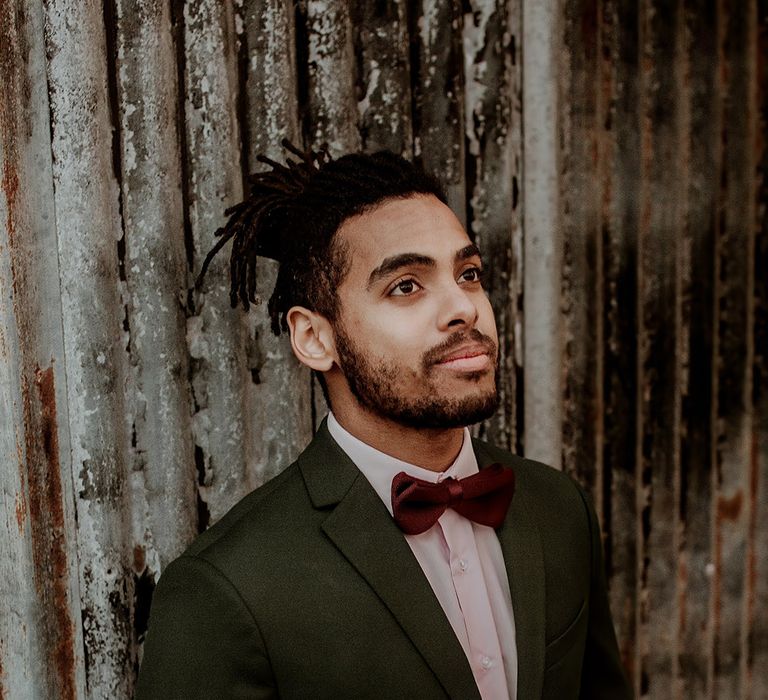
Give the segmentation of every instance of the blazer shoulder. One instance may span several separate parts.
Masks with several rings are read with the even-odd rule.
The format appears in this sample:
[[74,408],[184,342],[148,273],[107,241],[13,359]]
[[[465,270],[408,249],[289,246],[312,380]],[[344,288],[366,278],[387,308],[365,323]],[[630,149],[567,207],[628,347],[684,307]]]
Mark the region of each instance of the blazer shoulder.
[[295,460],[284,470],[245,496],[236,503],[215,523],[192,542],[182,555],[205,558],[219,546],[234,537],[240,525],[245,521],[258,520],[262,512],[272,509],[275,503],[294,501],[297,489],[303,491],[303,481],[298,468],[298,464]]

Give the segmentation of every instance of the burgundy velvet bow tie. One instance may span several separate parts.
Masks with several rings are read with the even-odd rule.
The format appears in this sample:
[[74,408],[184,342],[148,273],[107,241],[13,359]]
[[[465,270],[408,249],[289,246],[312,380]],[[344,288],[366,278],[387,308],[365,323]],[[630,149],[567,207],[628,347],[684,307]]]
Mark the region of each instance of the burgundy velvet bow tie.
[[419,534],[429,529],[449,507],[465,517],[480,524],[495,528],[502,524],[515,490],[515,476],[513,470],[496,463],[472,475],[458,480],[451,477],[435,484],[400,472],[393,478],[391,494],[394,520],[405,534]]

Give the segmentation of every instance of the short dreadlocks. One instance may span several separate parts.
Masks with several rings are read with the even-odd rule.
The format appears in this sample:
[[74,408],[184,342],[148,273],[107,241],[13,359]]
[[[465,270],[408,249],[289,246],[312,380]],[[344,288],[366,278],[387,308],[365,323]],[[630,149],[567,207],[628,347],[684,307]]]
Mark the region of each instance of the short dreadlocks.
[[400,199],[419,194],[433,195],[445,204],[446,196],[438,181],[407,160],[388,151],[371,154],[356,153],[333,159],[325,148],[303,151],[284,139],[282,146],[297,157],[299,161],[288,158],[284,166],[261,154],[256,159],[270,166],[271,170],[248,176],[250,192],[244,201],[227,209],[228,223],[214,233],[220,238],[205,258],[196,286],[200,284],[211,260],[229,239],[234,239],[230,259],[230,301],[233,309],[239,301],[247,311],[251,302],[256,302],[256,258],[260,255],[280,262],[277,280],[268,304],[272,331],[277,335],[288,330],[285,313],[296,304],[321,313],[333,322],[338,312],[338,300],[335,290],[344,278],[348,265],[347,252],[333,237],[347,219],[362,214],[391,199]]

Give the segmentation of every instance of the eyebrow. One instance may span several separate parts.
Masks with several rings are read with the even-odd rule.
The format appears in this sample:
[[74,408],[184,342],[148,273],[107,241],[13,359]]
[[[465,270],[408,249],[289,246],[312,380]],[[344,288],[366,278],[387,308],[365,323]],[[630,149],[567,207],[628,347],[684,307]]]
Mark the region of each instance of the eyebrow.
[[[371,272],[368,279],[367,288],[368,290],[378,281],[401,268],[409,266],[419,266],[432,268],[436,266],[436,261],[432,257],[417,253],[403,253],[383,259],[385,260]],[[473,242],[457,251],[455,257],[455,262],[460,262],[475,256],[480,256],[479,248]]]

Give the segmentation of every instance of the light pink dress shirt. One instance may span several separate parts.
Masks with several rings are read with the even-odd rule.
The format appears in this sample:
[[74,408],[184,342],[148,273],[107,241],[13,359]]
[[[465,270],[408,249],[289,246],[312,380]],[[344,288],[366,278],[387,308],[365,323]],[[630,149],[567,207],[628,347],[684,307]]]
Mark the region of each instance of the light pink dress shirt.
[[[449,621],[466,655],[483,700],[503,700],[516,698],[517,676],[517,658],[514,620],[509,585],[502,552],[495,532],[492,528],[472,522],[448,508],[434,526],[419,535],[404,535]],[[465,428],[462,447],[454,463],[443,472],[438,473],[401,461],[378,450],[354,437],[329,412],[328,427],[330,434],[366,477],[391,514],[391,481],[400,471],[431,482],[441,481],[447,477],[463,478],[479,471],[472,447],[469,430]]]

